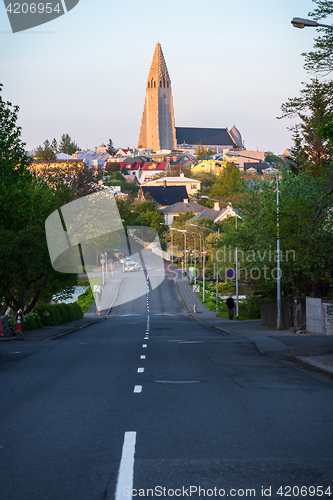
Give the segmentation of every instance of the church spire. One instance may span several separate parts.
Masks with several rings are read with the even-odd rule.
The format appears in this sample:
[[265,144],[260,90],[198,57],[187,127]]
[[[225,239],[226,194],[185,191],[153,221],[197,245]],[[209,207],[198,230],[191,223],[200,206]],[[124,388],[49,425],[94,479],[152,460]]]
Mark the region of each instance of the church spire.
[[158,40],[156,45],[147,81],[145,105],[142,117],[139,141],[139,146],[146,148],[157,150],[162,149],[172,149],[176,148],[175,132],[173,108],[171,86],[171,82],[161,46]]

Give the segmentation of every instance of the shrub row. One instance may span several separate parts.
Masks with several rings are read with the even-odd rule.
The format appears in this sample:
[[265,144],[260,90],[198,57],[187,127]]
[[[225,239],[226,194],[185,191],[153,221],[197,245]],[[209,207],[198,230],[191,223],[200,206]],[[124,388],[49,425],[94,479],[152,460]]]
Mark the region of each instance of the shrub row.
[[[23,331],[40,328],[44,326],[53,326],[83,318],[83,313],[77,301],[69,304],[43,304],[37,305],[31,313],[25,316],[25,321],[23,321],[21,326]],[[15,321],[12,317],[9,322],[15,327],[16,325]]]

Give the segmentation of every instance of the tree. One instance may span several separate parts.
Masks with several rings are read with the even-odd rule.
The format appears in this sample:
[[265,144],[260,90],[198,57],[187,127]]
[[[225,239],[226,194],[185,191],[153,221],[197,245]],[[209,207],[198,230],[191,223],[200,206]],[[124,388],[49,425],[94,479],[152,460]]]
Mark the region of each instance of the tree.
[[297,155],[293,158],[299,169],[300,165],[300,158],[307,161],[302,165],[316,174],[320,173],[322,169],[328,166],[333,152],[332,145],[322,133],[322,125],[333,114],[333,81],[321,82],[317,79],[313,79],[308,83],[304,84],[299,97],[291,98],[281,106],[282,114],[281,118],[291,118],[296,117],[300,118],[301,123],[291,128],[294,134],[296,140],[295,147],[297,151]]
[[[280,182],[280,221],[281,272],[281,289],[283,295],[316,295],[316,289],[321,279],[333,280],[333,232],[331,222],[331,212],[333,205],[333,196],[323,197],[325,186],[323,178],[314,178],[311,172],[304,171],[295,176],[292,172],[285,172]],[[252,189],[238,203],[239,212],[243,218],[239,220],[237,235],[234,224],[224,223],[221,247],[230,245],[234,247],[238,238],[240,280],[245,283],[251,285],[252,289],[264,299],[276,299],[277,257],[276,247],[277,237],[277,215],[275,181],[262,181],[257,189]],[[231,261],[225,261],[226,266],[234,263],[234,253],[231,252]],[[227,259],[229,254],[227,249],[226,253]]]
[[204,147],[200,144],[198,144],[194,152],[196,161],[200,161],[206,158],[215,154],[215,152],[214,151]]
[[73,141],[69,135],[70,134],[64,134],[61,136],[61,140],[59,144],[59,152],[71,155],[78,151],[79,149],[78,145]]
[[112,156],[114,156],[116,151],[114,148],[113,143],[113,142],[110,138],[109,141],[107,148],[107,153],[111,155]]
[[37,150],[36,151],[36,157],[38,160],[50,162],[56,160],[56,155],[51,146],[48,140],[44,141],[43,146],[38,146]]
[[51,148],[54,152],[56,155],[58,152],[58,145],[56,140],[55,137],[52,141],[51,146]]
[[221,173],[216,176],[215,181],[212,186],[209,192],[209,196],[212,198],[222,199],[222,201],[228,201],[237,198],[240,194],[245,192],[245,185],[241,174],[236,166],[232,163],[228,163]]
[[17,127],[18,112],[20,108],[8,101],[4,101],[1,94],[3,85],[0,83],[0,188],[0,230],[8,228],[17,229],[32,217],[31,204],[31,195],[28,187],[34,178],[29,169],[30,160],[25,154],[25,145],[21,138],[21,127]]
[[[314,48],[316,50],[301,54],[305,57],[305,69],[310,72],[329,74],[333,69],[333,30],[331,29],[320,28],[319,30],[322,34],[315,39]],[[317,8],[313,12],[309,12],[309,16],[317,20],[325,19],[328,16],[333,14],[333,0],[312,0],[317,4]]]

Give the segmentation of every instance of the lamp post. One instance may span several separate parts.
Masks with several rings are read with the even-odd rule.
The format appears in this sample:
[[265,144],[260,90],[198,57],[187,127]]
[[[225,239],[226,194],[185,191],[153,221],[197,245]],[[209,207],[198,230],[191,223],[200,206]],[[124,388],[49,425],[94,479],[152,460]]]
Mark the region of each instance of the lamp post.
[[[276,179],[276,189],[277,195],[276,202],[277,206],[276,210],[277,216],[277,330],[281,330],[281,284],[280,253],[280,247],[279,224],[279,181],[275,169],[272,169]],[[235,156],[250,159],[256,161],[258,161],[258,159],[244,155],[241,155],[235,152],[230,152],[230,151],[225,154],[228,156]],[[268,167],[273,168],[267,162],[263,160],[259,160],[259,162],[267,165]]]
[[[218,267],[217,265],[216,276],[216,316],[218,313]],[[218,237],[213,230],[212,230],[208,228],[204,227],[204,229],[209,231],[213,233],[216,238],[217,243],[218,241]],[[201,226],[198,226],[194,224],[191,224],[191,226],[193,226],[201,228]]]
[[[194,276],[194,284],[196,287],[196,239],[193,232],[186,230],[186,232],[193,235],[194,241],[194,256],[195,254],[194,261],[194,271],[195,269]],[[192,265],[192,259],[191,261],[191,267]]]
[[[235,255],[236,265],[236,318],[238,321],[239,317],[239,287],[238,266],[238,255],[237,234],[237,221],[238,217],[237,213],[235,219],[236,239]],[[204,195],[200,197],[206,199],[213,201],[220,202],[218,203],[223,203],[231,207],[232,207],[231,203],[226,202],[210,198],[210,197]],[[217,263],[218,265],[218,261],[217,259]]]
[[295,27],[303,29],[305,27],[321,27],[333,29],[333,25],[329,25],[323,24],[313,20],[306,19],[295,17],[291,20],[291,24]]
[[[203,304],[205,301],[205,247],[204,240],[203,236],[199,233],[195,232],[192,233],[195,234],[199,236],[202,240],[203,248]],[[197,225],[191,224],[191,226],[199,227]]]
[[175,228],[170,228],[171,231],[176,230],[174,231],[180,232],[184,234],[184,255],[185,273],[185,277],[186,275],[186,230],[183,230]]

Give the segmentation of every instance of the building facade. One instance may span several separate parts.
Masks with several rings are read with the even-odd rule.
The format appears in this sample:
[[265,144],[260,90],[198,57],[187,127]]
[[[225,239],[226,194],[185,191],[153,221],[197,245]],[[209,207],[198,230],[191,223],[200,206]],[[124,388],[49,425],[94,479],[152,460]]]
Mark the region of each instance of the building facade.
[[141,124],[138,146],[140,148],[152,149],[156,151],[163,149],[176,149],[176,139],[171,82],[160,43],[157,42],[146,85],[146,95]]

